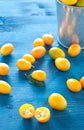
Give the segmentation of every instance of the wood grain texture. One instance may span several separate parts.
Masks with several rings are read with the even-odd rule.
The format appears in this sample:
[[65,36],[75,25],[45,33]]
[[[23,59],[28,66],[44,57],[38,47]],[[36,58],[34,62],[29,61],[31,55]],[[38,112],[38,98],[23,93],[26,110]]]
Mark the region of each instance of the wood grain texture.
[[[57,42],[57,27],[56,20],[55,5],[55,1],[53,0],[46,0],[48,1],[42,0],[30,0],[32,1],[24,0],[17,0],[19,1],[13,0],[0,0],[0,48],[4,43],[9,42],[13,43],[15,49],[11,56],[5,57],[4,57],[0,55],[0,62],[3,62],[8,63],[9,67],[10,65],[11,70],[8,76],[4,77],[0,77],[1,80],[4,80],[11,84],[13,90],[10,95],[1,95],[0,93],[0,130],[83,130],[84,128],[84,90],[78,93],[74,93],[70,92],[66,86],[66,80],[69,78],[76,78],[79,80],[84,74],[84,59],[83,61],[84,54],[84,49],[78,57],[74,58],[70,58],[67,54],[67,50],[66,49],[61,47]],[[29,83],[24,76],[24,73],[19,71],[16,67],[16,63],[17,59],[21,58],[24,54],[29,53],[30,53],[32,48],[33,48],[33,40],[38,37],[43,37],[41,36],[45,33],[50,33],[54,35],[55,39],[53,46],[58,46],[62,48],[66,53],[66,57],[70,60],[71,64],[71,69],[67,72],[62,72],[56,69],[55,64],[54,66],[54,61],[52,61],[48,54],[49,47],[47,47],[47,52],[45,57],[39,60],[35,63],[35,69],[41,69],[47,72],[47,79],[45,82],[46,86],[44,87],[37,87],[30,84]],[[21,118],[18,112],[18,108],[24,103],[29,103],[33,104],[36,108],[41,106],[45,106],[49,108],[51,112],[51,118],[49,122],[45,124],[41,124],[39,123],[33,118],[29,120],[25,120]],[[68,102],[68,108],[64,111],[58,112],[60,111],[53,110],[49,105],[47,101],[49,95],[54,92],[62,93],[67,100]]]

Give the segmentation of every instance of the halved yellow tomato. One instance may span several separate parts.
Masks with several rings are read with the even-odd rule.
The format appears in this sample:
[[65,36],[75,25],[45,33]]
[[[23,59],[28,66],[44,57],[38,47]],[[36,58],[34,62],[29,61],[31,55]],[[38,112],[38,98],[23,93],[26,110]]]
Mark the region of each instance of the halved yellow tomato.
[[44,123],[48,122],[48,121],[50,118],[50,110],[46,107],[39,107],[41,108],[37,108],[35,112],[35,117],[38,122]]
[[26,119],[28,119],[34,116],[35,110],[33,105],[29,104],[23,104],[21,107],[20,105],[19,112],[21,116],[22,117]]

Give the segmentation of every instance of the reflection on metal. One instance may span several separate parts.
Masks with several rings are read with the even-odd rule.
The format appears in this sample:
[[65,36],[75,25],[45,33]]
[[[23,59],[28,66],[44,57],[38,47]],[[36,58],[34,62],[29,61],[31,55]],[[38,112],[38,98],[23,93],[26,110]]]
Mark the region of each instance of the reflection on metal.
[[79,39],[77,34],[73,34],[71,43],[80,43]]

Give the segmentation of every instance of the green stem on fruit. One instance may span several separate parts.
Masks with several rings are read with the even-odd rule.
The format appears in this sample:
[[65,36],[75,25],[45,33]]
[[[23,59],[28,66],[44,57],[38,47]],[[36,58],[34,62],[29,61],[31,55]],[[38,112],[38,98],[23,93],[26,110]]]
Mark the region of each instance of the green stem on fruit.
[[32,65],[32,68],[34,68],[36,67]]

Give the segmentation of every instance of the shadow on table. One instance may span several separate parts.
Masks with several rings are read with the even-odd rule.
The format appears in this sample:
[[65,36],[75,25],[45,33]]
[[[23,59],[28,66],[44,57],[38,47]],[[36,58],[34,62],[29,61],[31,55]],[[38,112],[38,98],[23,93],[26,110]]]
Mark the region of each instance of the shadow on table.
[[8,55],[10,56],[2,56],[0,59],[1,62],[9,64],[13,59],[13,55]]
[[27,120],[23,119],[21,124],[23,125],[21,126],[24,130],[28,130],[26,129],[31,130],[40,130],[38,129],[43,130],[52,130],[52,127],[50,127],[50,121],[46,123],[39,123],[38,121],[31,119]]
[[10,105],[11,99],[10,97],[13,97],[10,95],[6,95],[0,94],[0,106],[4,106],[8,107]]
[[63,111],[57,111],[53,109],[51,111],[51,115],[54,115],[52,116],[51,117],[51,122],[54,129],[55,127],[55,125],[58,129],[63,130],[71,130],[69,128],[73,127],[71,125],[71,124],[74,125],[73,121],[74,123],[73,118],[73,114],[72,116],[73,111],[72,111],[67,108]]
[[20,127],[24,129],[22,130],[33,130],[33,120],[31,119],[22,119],[21,124],[21,126]]
[[48,123],[39,123],[38,121],[35,127],[36,130],[39,130],[40,127],[40,130],[53,130],[53,129],[52,125],[50,121],[46,122]]

